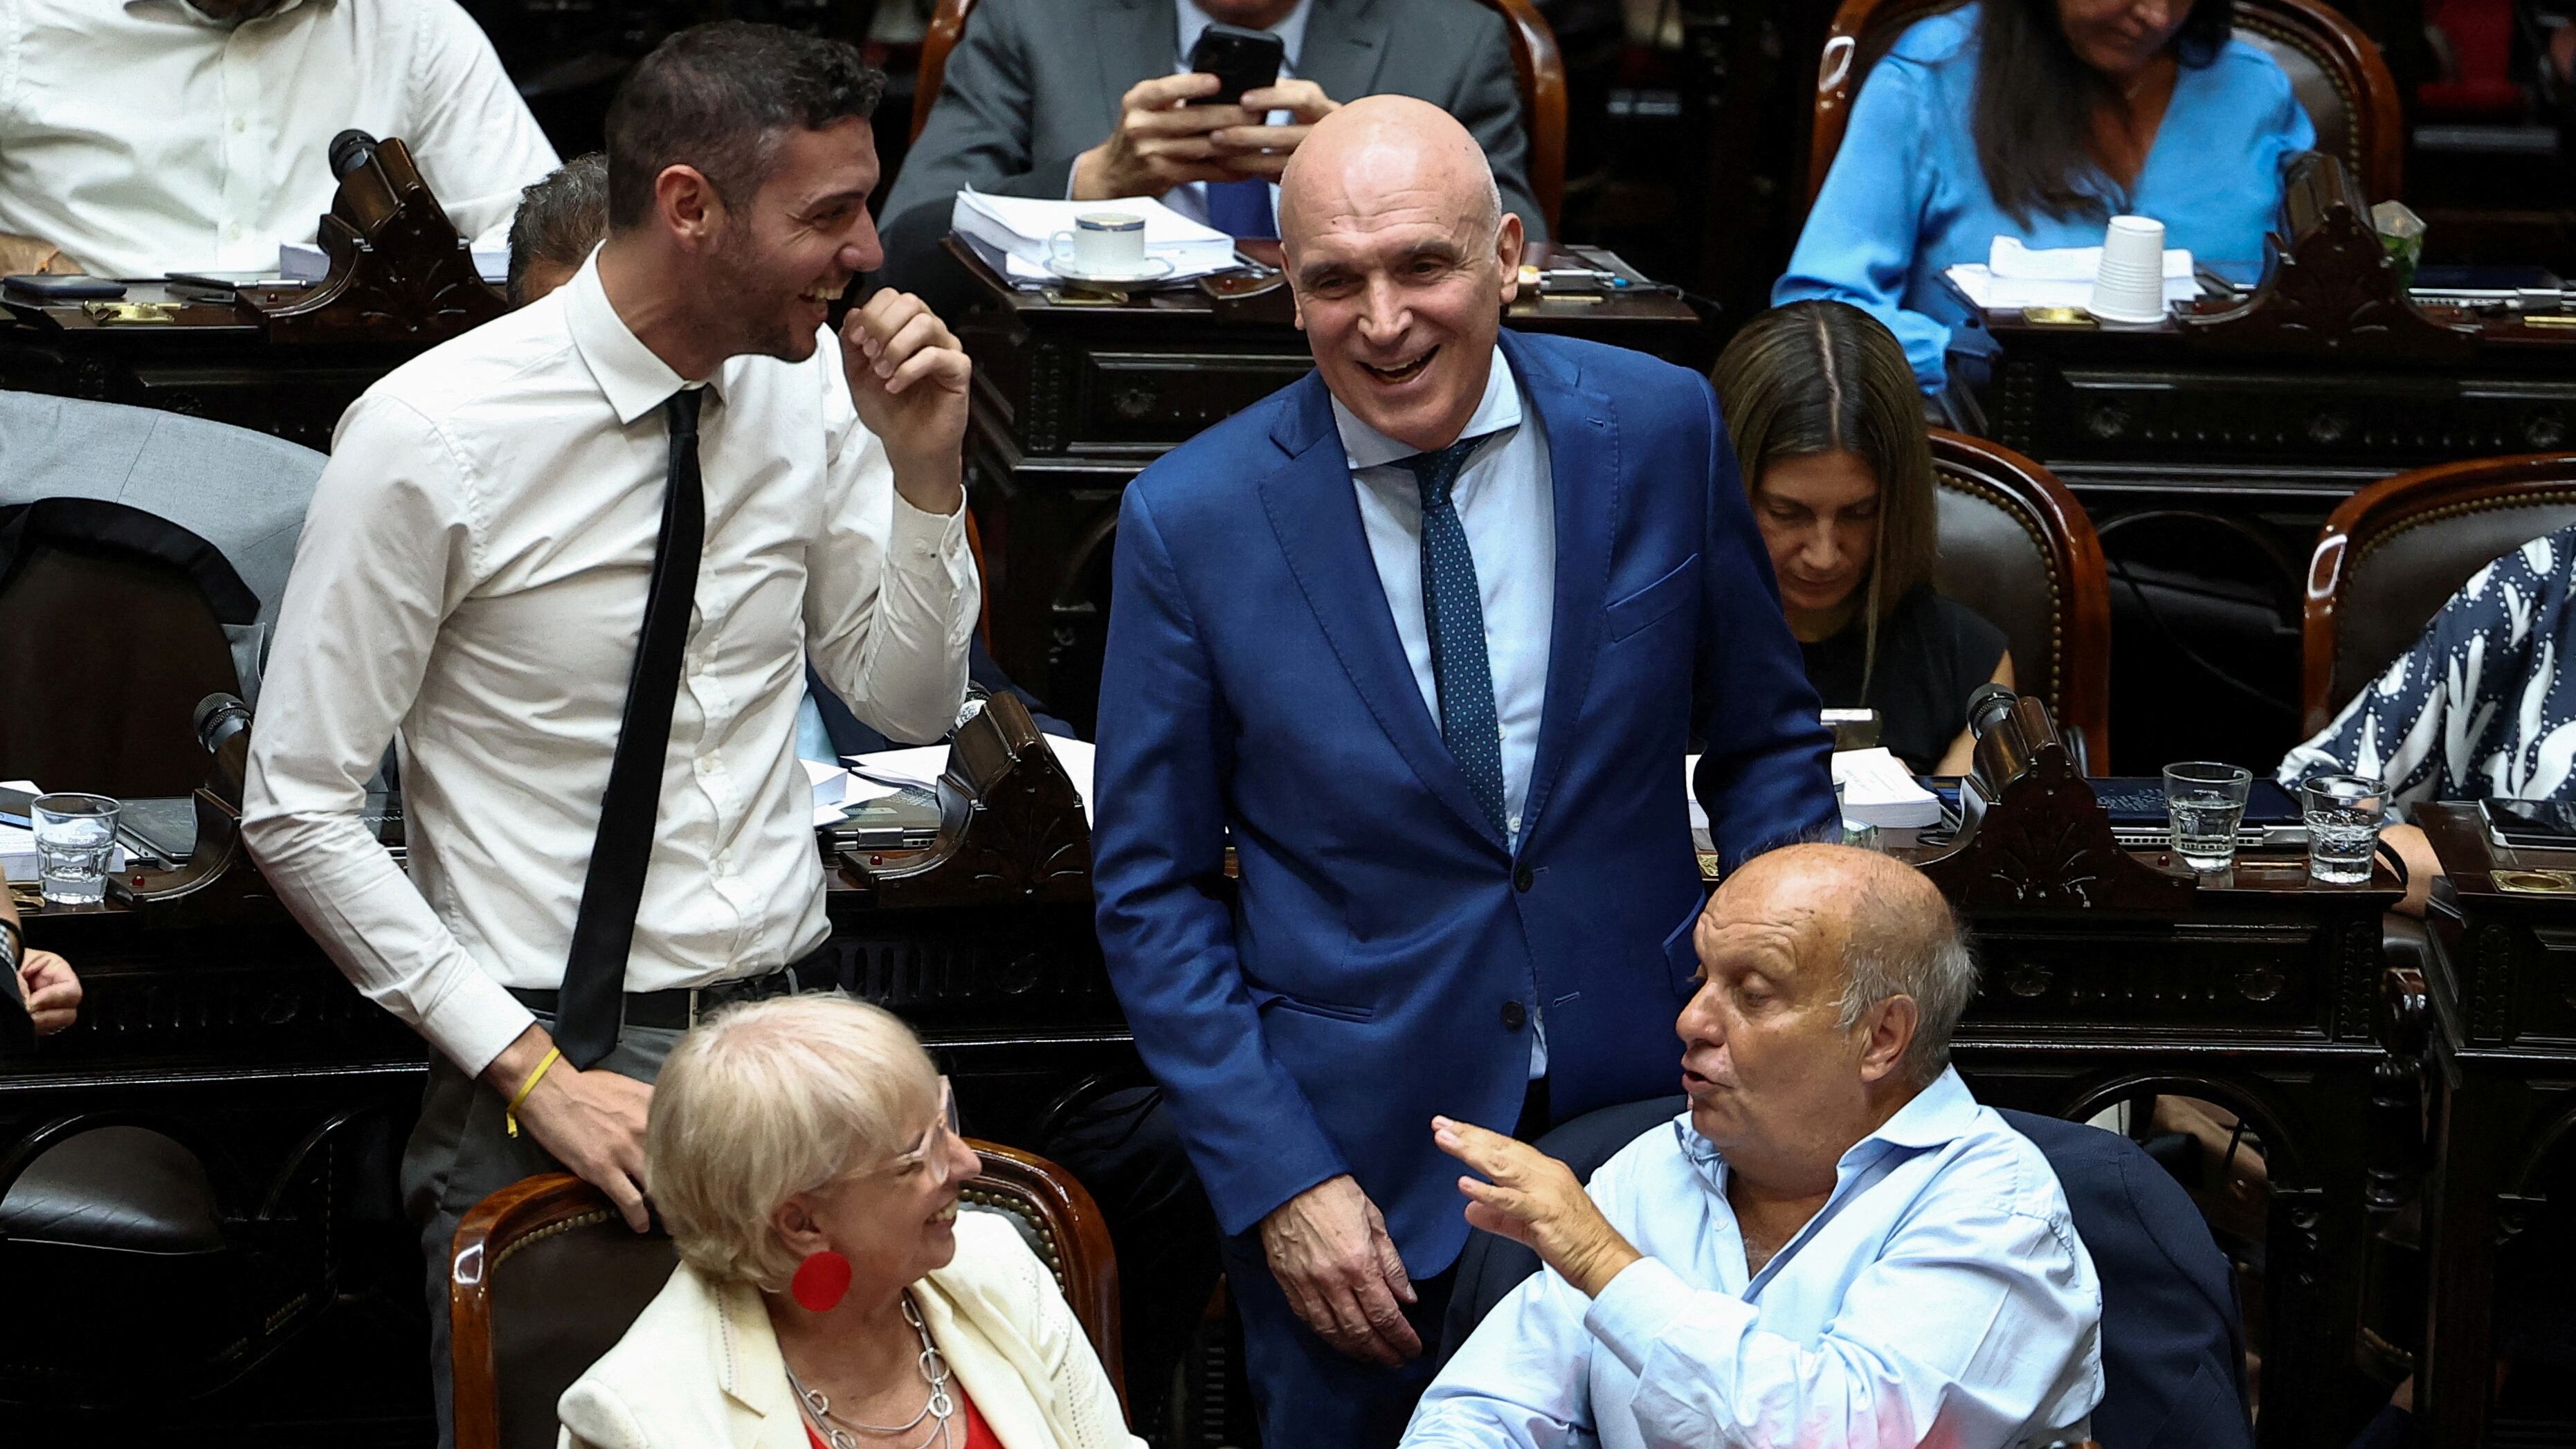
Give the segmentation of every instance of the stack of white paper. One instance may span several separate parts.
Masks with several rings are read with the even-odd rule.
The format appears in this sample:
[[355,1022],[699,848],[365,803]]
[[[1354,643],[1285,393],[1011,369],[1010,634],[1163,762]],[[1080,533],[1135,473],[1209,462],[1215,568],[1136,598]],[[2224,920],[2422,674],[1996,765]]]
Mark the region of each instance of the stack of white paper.
[[[279,273],[287,280],[318,281],[329,275],[328,255],[317,244],[285,242],[279,246]],[[481,281],[497,286],[506,282],[509,256],[507,247],[473,247],[470,253]]]
[[[2050,306],[2083,307],[2089,303],[2102,252],[2101,248],[2030,249],[2009,235],[1993,239],[1987,264],[1964,263],[1948,268],[1946,275],[1976,306],[1998,309]],[[2165,296],[2168,303],[2189,302],[2201,292],[2192,255],[2187,249],[2166,249],[2163,258]]]
[[1916,782],[1908,768],[1882,746],[1868,749],[1836,752],[1832,758],[1832,778],[1839,790],[1846,827],[1921,828],[1938,824],[1943,816],[1939,799]]
[[[858,777],[853,788],[863,790],[874,784],[882,794],[909,784],[932,789],[946,767],[949,747],[945,744],[879,752],[848,758],[852,774]],[[1043,738],[1081,798],[1088,824],[1093,813],[1094,746],[1089,743],[1050,734]],[[853,804],[874,795],[852,795]]]
[[1144,217],[1146,255],[1171,262],[1173,270],[1159,281],[1183,281],[1237,266],[1233,240],[1226,234],[1182,216],[1155,198],[1138,197],[1092,202],[1063,201],[991,195],[968,190],[958,193],[952,211],[952,229],[1018,289],[1035,290],[1059,280],[1047,265],[1053,235],[1073,229],[1076,216],[1100,212],[1122,212]]

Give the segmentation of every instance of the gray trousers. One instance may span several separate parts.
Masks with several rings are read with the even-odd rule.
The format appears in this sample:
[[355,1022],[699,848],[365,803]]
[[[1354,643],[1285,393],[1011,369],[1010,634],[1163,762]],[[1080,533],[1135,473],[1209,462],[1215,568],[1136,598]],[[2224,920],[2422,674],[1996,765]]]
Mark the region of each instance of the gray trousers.
[[[518,1138],[508,1136],[504,1124],[505,1098],[433,1051],[421,1115],[403,1154],[401,1181],[407,1213],[422,1235],[431,1333],[431,1375],[440,1449],[452,1449],[454,1438],[449,1323],[450,1256],[460,1219],[481,1199],[526,1177],[566,1169],[524,1130]],[[600,1068],[650,1083],[682,1032],[629,1025]]]

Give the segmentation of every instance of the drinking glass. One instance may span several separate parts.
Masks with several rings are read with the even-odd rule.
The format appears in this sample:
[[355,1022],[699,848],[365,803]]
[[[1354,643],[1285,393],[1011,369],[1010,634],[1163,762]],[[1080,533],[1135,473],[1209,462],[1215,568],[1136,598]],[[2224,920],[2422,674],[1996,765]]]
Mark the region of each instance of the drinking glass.
[[2186,762],[2166,766],[2163,773],[2172,847],[2189,868],[2199,872],[2223,871],[2231,867],[2240,823],[2250,791],[2251,772],[2243,767],[2217,762]]
[[112,798],[84,793],[55,793],[38,796],[31,805],[32,829],[39,858],[42,898],[46,903],[71,905],[94,904],[103,899],[106,873],[115,841],[115,823],[121,804]]
[[2357,885],[2371,881],[2376,840],[2385,820],[2388,802],[2384,782],[2372,777],[2347,774],[2328,774],[2311,778],[2300,785],[2302,814],[2309,841],[2309,871],[2311,878],[2322,883]]

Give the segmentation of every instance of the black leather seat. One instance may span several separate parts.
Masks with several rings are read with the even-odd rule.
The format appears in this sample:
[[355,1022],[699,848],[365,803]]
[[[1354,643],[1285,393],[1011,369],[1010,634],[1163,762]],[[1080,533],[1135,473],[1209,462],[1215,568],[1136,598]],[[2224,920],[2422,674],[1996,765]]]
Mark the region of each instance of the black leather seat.
[[2108,669],[2109,597],[2102,551],[2089,517],[2067,489],[2040,465],[1989,442],[1936,428],[1931,432],[1940,550],[1933,583],[1941,594],[1971,609],[2006,632],[2020,691],[2046,700],[2062,731],[2083,741],[2077,762],[2107,768],[2109,697]]
[[[109,1124],[43,1138],[0,1175],[0,1281],[8,1284],[9,1311],[0,1317],[0,1378],[19,1379],[6,1397],[50,1402],[91,1401],[149,1388],[158,1394],[185,1395],[221,1371],[224,1355],[240,1352],[253,1326],[243,1321],[255,1301],[246,1266],[224,1235],[219,1196],[199,1155],[169,1135],[140,1125]],[[97,1365],[117,1365],[114,1380],[90,1378]]]

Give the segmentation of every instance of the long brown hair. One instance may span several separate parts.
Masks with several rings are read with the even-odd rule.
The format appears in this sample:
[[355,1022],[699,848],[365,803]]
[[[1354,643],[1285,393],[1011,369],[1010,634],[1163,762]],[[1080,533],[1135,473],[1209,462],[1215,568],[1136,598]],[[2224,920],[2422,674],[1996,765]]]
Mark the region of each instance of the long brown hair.
[[1884,325],[1862,309],[1837,301],[1809,299],[1760,313],[1734,336],[1711,372],[1749,496],[1758,500],[1763,472],[1775,461],[1836,452],[1850,452],[1866,462],[1879,483],[1878,521],[1866,580],[1864,694],[1874,665],[1877,629],[1909,591],[1931,579],[1938,552],[1935,484],[1921,397],[1903,348]]
[[[2066,37],[2054,0],[1981,0],[1978,69],[1971,126],[1984,177],[1997,205],[2025,229],[2041,214],[2063,220],[2102,220],[2130,204],[2124,190],[2095,160],[2091,146],[2096,112],[2121,100],[2119,87],[2080,59]],[[2198,0],[2172,43],[2181,66],[2196,70],[2214,62],[2232,34],[2233,0]]]

